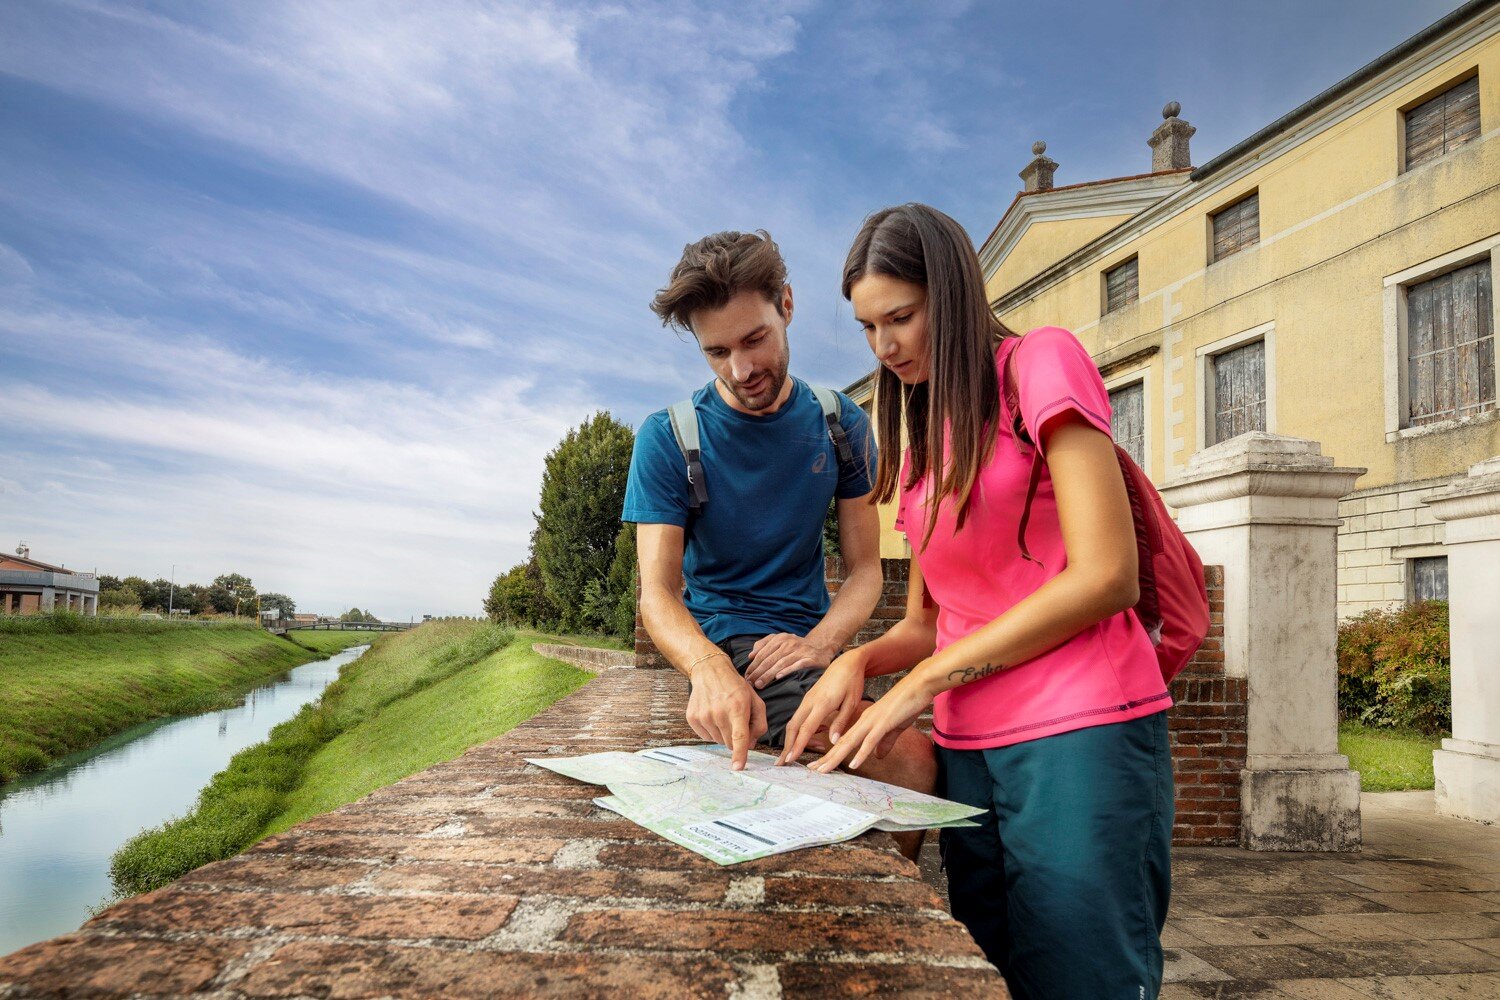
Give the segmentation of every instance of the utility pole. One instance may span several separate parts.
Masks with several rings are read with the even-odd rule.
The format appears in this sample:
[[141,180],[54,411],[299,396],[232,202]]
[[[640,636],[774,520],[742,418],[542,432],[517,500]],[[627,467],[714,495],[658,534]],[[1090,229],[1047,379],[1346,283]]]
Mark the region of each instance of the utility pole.
[[175,594],[175,564],[171,565],[171,578],[169,584],[169,613],[168,618],[170,619],[173,613],[174,600]]

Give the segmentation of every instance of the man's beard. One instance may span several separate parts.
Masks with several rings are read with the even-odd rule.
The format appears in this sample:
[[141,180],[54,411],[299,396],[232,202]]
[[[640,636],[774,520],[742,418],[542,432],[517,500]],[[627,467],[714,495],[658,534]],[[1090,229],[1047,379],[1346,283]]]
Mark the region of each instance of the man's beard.
[[788,376],[789,364],[789,353],[783,355],[779,368],[768,372],[767,387],[752,396],[743,395],[738,386],[725,382],[731,393],[747,410],[759,411],[773,405],[780,396]]

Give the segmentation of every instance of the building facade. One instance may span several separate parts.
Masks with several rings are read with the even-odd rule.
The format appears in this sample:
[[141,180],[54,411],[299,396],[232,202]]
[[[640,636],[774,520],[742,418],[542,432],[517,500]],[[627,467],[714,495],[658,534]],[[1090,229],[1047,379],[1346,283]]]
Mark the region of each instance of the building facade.
[[23,549],[15,555],[0,554],[0,614],[30,614],[58,609],[65,609],[88,615],[96,615],[99,584],[95,574],[78,572],[30,558],[29,549]]
[[[1111,392],[1115,434],[1159,484],[1182,474],[1193,454],[1246,431],[1259,430],[1318,440],[1339,465],[1369,469],[1339,506],[1338,605],[1341,616],[1418,598],[1448,596],[1443,526],[1422,502],[1500,450],[1495,368],[1496,286],[1500,273],[1500,53],[1500,4],[1487,0],[1466,5],[1200,167],[1193,167],[1188,145],[1194,130],[1170,103],[1150,140],[1152,170],[1128,177],[1062,186],[1051,183],[1058,166],[1040,142],[1022,175],[1025,185],[979,250],[993,310],[1014,331],[1055,324],[1072,330],[1091,351]],[[906,551],[885,510],[884,556]],[[849,390],[869,406],[868,379]]]

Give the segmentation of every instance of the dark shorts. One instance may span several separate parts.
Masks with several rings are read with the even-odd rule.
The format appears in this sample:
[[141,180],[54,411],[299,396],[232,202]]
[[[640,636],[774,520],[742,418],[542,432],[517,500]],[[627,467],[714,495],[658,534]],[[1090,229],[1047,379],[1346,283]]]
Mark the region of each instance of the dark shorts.
[[1163,960],[1160,939],[1170,896],[1170,846],[1174,807],[1166,712],[1134,720],[1086,728],[1000,748],[977,750],[938,748],[941,796],[986,809],[976,827],[943,829],[939,840],[948,874],[952,915],[967,926],[989,959],[1000,969],[1015,1000],[1093,997],[1154,1000],[1162,986]]
[[[758,689],[757,693],[765,705],[768,729],[760,741],[778,749],[784,745],[785,729],[806,694],[823,674],[823,669],[807,669],[794,672],[771,682],[764,688]],[[736,670],[743,676],[748,668],[753,646],[763,635],[751,634],[730,637],[717,644],[731,659]]]

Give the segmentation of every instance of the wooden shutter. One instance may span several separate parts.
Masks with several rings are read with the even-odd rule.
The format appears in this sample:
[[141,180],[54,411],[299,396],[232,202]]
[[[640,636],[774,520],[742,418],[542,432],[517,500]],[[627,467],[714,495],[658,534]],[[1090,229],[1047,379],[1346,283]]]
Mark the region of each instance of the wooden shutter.
[[1134,258],[1106,273],[1106,313],[1138,301],[1138,258]]
[[1496,398],[1491,263],[1488,258],[1408,288],[1407,294],[1407,425],[1419,425],[1485,411],[1495,406]]
[[1213,215],[1213,251],[1212,260],[1216,261],[1259,242],[1258,209],[1258,192]]
[[1266,380],[1264,360],[1264,341],[1257,341],[1216,356],[1213,360],[1214,394],[1214,444],[1248,432],[1266,429]]
[[1412,584],[1412,596],[1415,601],[1432,600],[1448,600],[1448,577],[1447,556],[1419,558],[1411,560]]
[[1474,76],[1462,83],[1412,109],[1405,114],[1405,169],[1409,169],[1439,157],[1479,135],[1479,100],[1478,77]]
[[1144,383],[1138,382],[1110,392],[1109,397],[1111,408],[1111,436],[1143,468],[1145,463],[1144,448],[1145,440],[1144,417]]

